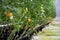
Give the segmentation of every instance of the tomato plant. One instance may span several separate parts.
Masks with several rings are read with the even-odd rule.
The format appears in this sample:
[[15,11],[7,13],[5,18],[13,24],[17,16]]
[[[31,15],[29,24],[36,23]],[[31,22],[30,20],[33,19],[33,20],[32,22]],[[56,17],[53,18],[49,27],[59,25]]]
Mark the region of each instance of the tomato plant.
[[[25,25],[27,30],[29,26],[30,27],[33,29],[37,24],[39,25],[47,23],[51,21],[51,19],[52,21],[55,16],[56,16],[55,7],[54,2],[55,4],[55,0],[0,0],[0,23],[4,24],[8,23],[9,25],[11,23],[13,25],[14,29],[14,32],[15,30],[14,34],[18,29],[19,32],[20,29],[24,29],[25,31]],[[10,40],[12,38],[11,36]],[[26,25],[27,25],[27,26],[26,27]],[[13,32],[12,31],[12,33],[13,33]],[[12,34],[11,33],[11,35],[12,35]],[[14,36],[14,35],[13,34],[13,36]],[[9,37],[10,37],[10,36],[9,35]]]

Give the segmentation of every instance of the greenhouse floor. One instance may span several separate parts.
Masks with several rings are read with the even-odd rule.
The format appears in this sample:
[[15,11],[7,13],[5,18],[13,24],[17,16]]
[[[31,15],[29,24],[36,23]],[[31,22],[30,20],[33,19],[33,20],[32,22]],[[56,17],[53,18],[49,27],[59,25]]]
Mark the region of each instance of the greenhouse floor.
[[[58,18],[54,19],[54,21],[50,24],[48,25],[50,26],[43,29],[43,33],[41,32],[39,32],[37,36],[33,36],[32,39],[33,40],[60,40],[60,19]],[[59,20],[56,20],[57,19]]]

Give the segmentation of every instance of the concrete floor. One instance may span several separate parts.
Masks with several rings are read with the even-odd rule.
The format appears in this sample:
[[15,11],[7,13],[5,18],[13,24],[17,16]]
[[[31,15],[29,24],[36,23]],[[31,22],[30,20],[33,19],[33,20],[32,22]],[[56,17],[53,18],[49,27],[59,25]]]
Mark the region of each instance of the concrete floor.
[[37,33],[39,34],[37,36],[33,36],[32,40],[60,40],[60,21],[57,21],[55,20],[49,25],[50,26],[43,29],[44,33],[39,32],[41,33]]

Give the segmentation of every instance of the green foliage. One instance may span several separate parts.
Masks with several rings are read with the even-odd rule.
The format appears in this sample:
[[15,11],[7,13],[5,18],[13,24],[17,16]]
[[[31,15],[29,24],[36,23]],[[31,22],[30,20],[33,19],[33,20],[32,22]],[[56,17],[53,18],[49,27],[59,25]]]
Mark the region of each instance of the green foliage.
[[[7,23],[5,22],[13,23],[13,20],[15,24],[20,24],[21,25],[26,24],[27,26],[28,24],[27,19],[30,18],[32,19],[32,21],[29,25],[33,26],[35,26],[37,24],[41,24],[45,23],[46,20],[46,22],[51,21],[47,19],[52,18],[54,18],[56,14],[55,13],[54,1],[56,0],[1,0],[0,5],[1,3],[0,8],[1,12],[0,13],[0,22],[5,23],[3,22]],[[13,19],[11,21],[10,18],[8,16],[9,12],[12,12],[13,16]],[[5,11],[7,15],[4,15],[4,13]]]
[[[19,31],[19,28],[25,28],[25,26],[24,25],[28,26],[28,27],[32,27],[32,28],[35,27],[37,24],[41,25],[41,24],[44,24],[52,20],[56,16],[56,13],[55,13],[55,5],[54,5],[55,0],[0,0],[0,23],[12,23],[12,24],[17,31]],[[14,34],[16,31],[12,32],[9,37],[8,40],[10,40],[11,35],[13,36],[12,34]],[[9,16],[8,14],[10,14]],[[30,20],[28,20],[29,18]],[[30,21],[30,22],[27,22]],[[10,14],[10,13],[12,13]],[[13,14],[11,15],[11,14]]]

